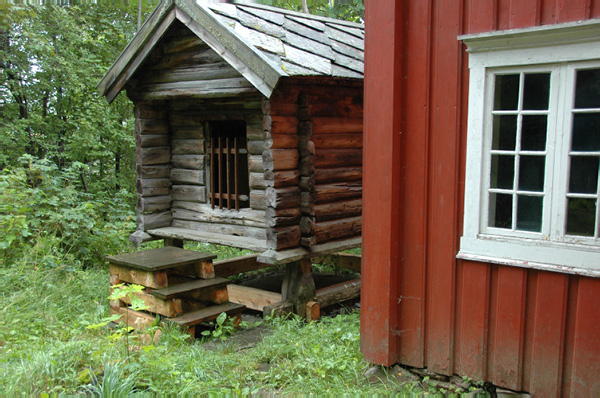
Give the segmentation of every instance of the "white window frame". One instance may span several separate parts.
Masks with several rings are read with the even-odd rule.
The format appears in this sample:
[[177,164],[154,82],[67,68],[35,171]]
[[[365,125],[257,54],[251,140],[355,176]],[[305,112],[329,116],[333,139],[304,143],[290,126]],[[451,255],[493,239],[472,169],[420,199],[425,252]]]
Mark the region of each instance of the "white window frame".
[[[566,217],[566,197],[568,178],[571,120],[570,114],[573,99],[564,93],[557,95],[556,90],[572,85],[575,68],[600,67],[600,19],[581,22],[462,36],[458,38],[467,45],[469,56],[469,101],[465,190],[464,229],[457,258],[600,277],[600,239],[592,238],[567,237],[562,233]],[[489,121],[494,88],[494,73],[514,73],[552,70],[550,113],[556,112],[557,118],[549,122],[547,142],[546,169],[544,191],[546,196],[543,213],[543,224],[541,234],[488,227],[488,210],[491,137]]]

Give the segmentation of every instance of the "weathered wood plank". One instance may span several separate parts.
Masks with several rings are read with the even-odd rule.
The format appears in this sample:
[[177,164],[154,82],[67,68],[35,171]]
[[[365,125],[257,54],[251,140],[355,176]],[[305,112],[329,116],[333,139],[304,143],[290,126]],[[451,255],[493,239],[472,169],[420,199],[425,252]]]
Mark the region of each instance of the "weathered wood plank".
[[240,285],[229,284],[228,288],[229,300],[234,303],[245,305],[248,308],[259,311],[262,311],[265,306],[271,305],[282,301],[282,294]]
[[267,248],[274,250],[281,250],[289,248],[297,247],[300,242],[301,234],[300,227],[296,225],[291,226],[287,226],[267,229]]
[[322,168],[351,167],[362,166],[362,148],[336,149],[321,149],[317,148],[314,157],[315,166],[317,169]]
[[298,170],[286,170],[273,172],[272,170],[268,170],[264,172],[265,185],[268,187],[279,188],[281,187],[296,186],[299,184],[299,178],[300,174]]
[[166,319],[169,321],[184,326],[193,326],[203,322],[211,321],[215,319],[223,312],[227,313],[228,315],[232,315],[240,313],[245,309],[245,306],[233,303],[226,303],[191,312],[190,312],[178,317]]
[[249,185],[251,189],[255,189],[264,190],[266,187],[264,176],[264,173],[256,173],[252,172],[249,176]]
[[181,185],[173,185],[171,191],[171,195],[174,201],[176,200],[179,201],[202,202],[202,203],[206,202],[206,188],[203,186]]
[[193,49],[189,51],[183,51],[169,54],[161,57],[157,62],[151,63],[144,69],[151,70],[168,70],[177,67],[181,67],[221,62],[222,58],[215,51],[208,47],[200,49]]
[[182,228],[172,226],[148,231],[149,235],[155,238],[170,238],[212,243],[230,246],[262,252],[266,250],[266,244],[264,239],[257,239],[248,237],[244,237],[211,233],[205,231],[181,227]]
[[[265,219],[264,212],[247,209],[240,209],[240,211],[220,209],[212,209],[210,205],[206,205],[190,202],[178,202],[174,203],[171,210],[173,219],[194,221],[218,224],[226,224],[261,228],[265,228]],[[184,208],[179,207],[184,206]]]
[[118,322],[122,322],[133,328],[138,330],[147,328],[151,327],[154,322],[156,317],[152,315],[142,312],[133,310],[129,308],[122,307],[118,309],[114,309],[113,310],[112,306],[110,310],[111,314],[122,315]]
[[204,170],[205,166],[205,160],[204,155],[172,155],[171,158],[171,163],[173,168],[188,169],[200,170]]
[[154,271],[154,272],[135,269],[114,263],[109,261],[109,270],[110,274],[115,276],[122,282],[132,283],[151,288],[157,289],[165,287],[168,285],[168,279],[166,271]]
[[193,127],[179,126],[172,126],[171,128],[172,140],[189,139],[203,139],[204,137],[203,127],[201,123]]
[[357,133],[350,133],[332,134],[316,135],[312,138],[316,148],[340,148],[338,149],[347,148],[362,148],[363,144],[362,142],[363,138],[363,134],[361,132]]
[[262,157],[264,168],[268,170],[274,171],[298,169],[299,154],[297,149],[273,149],[269,150],[264,150]]
[[182,184],[201,185],[205,185],[205,171],[201,170],[183,169],[173,168],[170,176],[172,183],[178,184]]
[[354,217],[351,218],[329,221],[319,223],[315,223],[313,230],[313,235],[315,236],[317,243],[322,243],[334,240],[360,235],[362,227],[362,217]]
[[324,169],[322,168],[316,169],[314,173],[315,181],[317,184],[321,184],[330,182],[349,181],[358,181],[362,180],[362,167],[341,167],[337,168],[330,168]]
[[279,209],[299,207],[300,203],[300,191],[299,187],[292,187],[276,188],[268,187],[265,192],[266,192],[266,200],[267,206],[272,208]]
[[205,143],[203,139],[172,139],[172,155],[186,155],[205,154]]
[[136,120],[145,119],[167,119],[168,115],[168,109],[163,102],[143,102],[139,101],[134,106],[134,116]]
[[[144,310],[155,314],[159,314],[168,317],[175,317],[182,313],[182,305],[180,299],[171,299],[167,300],[159,298],[144,292],[137,292],[132,294],[133,296],[143,301],[147,308]],[[128,295],[120,299],[127,305],[131,305],[131,299]]]
[[198,98],[209,98],[235,96],[252,95],[256,94],[257,90],[253,87],[244,86],[234,87],[225,87],[207,88],[200,85],[195,85],[192,87],[183,87],[170,89],[155,87],[144,87],[145,91],[141,93],[141,98],[145,100],[159,100],[172,99],[184,96],[188,96]]
[[159,213],[141,214],[137,214],[137,222],[138,230],[147,231],[145,230],[166,227],[171,226],[172,219],[171,210],[160,212]]
[[362,118],[351,118],[329,117],[315,117],[313,120],[313,128],[315,134],[326,134],[330,133],[334,134],[343,133],[354,133],[363,131],[363,122]]
[[138,178],[136,181],[136,187],[138,195],[146,197],[157,196],[162,196],[169,195],[171,186],[171,182],[170,179],[166,178],[149,179],[149,178],[142,179]]
[[168,165],[144,166],[137,164],[136,169],[137,176],[144,179],[148,178],[152,179],[157,178],[169,178],[170,174],[171,166],[167,164]]
[[246,237],[263,240],[266,239],[266,232],[265,228],[252,227],[226,224],[207,223],[185,220],[173,219],[172,226],[176,228],[183,228],[222,235],[230,235],[240,237]]
[[314,206],[314,210],[315,220],[318,222],[336,219],[360,216],[362,211],[362,199],[353,199],[351,200],[318,204]]
[[359,297],[361,289],[361,279],[355,279],[350,281],[337,284],[316,290],[316,296],[321,308]]
[[206,64],[195,66],[190,66],[161,70],[157,73],[149,74],[144,80],[145,83],[169,83],[183,81],[196,81],[214,79],[227,79],[241,76],[236,70],[223,61],[210,64]]
[[356,181],[354,182],[345,182],[322,185],[316,185],[315,190],[315,203],[317,204],[359,198],[362,196],[362,181]]
[[263,263],[257,261],[258,254],[251,254],[214,262],[215,272],[217,277],[226,277],[260,269],[271,266],[271,265]]
[[274,303],[267,306],[263,307],[262,312],[263,310],[263,316],[268,317],[266,316],[279,317],[284,316],[293,312],[293,302],[290,300],[286,300],[278,303]]
[[284,209],[276,209],[271,207],[267,207],[265,216],[267,226],[272,227],[276,227],[294,225],[298,224],[300,220],[301,214],[301,210],[297,207],[290,208]]
[[[164,288],[150,291],[150,294],[159,298],[165,300],[177,297],[183,297],[191,293],[198,291],[202,291],[221,287],[226,289],[226,286],[232,281],[219,277],[208,279],[195,279],[180,283]],[[206,300],[210,302],[214,300]],[[226,300],[220,302],[226,302]]]
[[136,145],[142,147],[156,147],[167,146],[170,144],[169,140],[169,136],[166,134],[136,134],[135,137],[136,141]]
[[145,166],[149,165],[166,164],[171,160],[171,150],[170,146],[165,146],[161,147],[139,148],[136,151],[136,163]]
[[153,135],[167,135],[169,132],[169,124],[167,119],[135,119],[135,130],[136,134],[144,135],[148,134]]
[[254,172],[260,172],[260,173],[264,172],[263,157],[262,155],[249,155],[248,158],[248,165],[249,171]]
[[267,208],[266,201],[266,194],[264,190],[256,189],[252,189],[250,192],[249,204],[252,209],[257,210],[264,210]]
[[172,200],[170,195],[149,197],[144,197],[138,194],[137,201],[137,211],[140,213],[154,212],[167,210],[171,208],[171,204]]

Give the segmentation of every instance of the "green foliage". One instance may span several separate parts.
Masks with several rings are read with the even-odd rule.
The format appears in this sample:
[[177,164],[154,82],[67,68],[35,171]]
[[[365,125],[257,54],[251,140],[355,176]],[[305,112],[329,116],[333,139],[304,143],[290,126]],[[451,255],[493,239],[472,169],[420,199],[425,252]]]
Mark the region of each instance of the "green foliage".
[[30,247],[36,248],[37,255],[32,259],[36,265],[53,268],[58,266],[61,255],[67,256],[72,263],[83,265],[102,264],[107,254],[121,251],[126,242],[127,232],[135,228],[135,222],[129,211],[130,194],[122,190],[113,196],[86,194],[81,188],[80,173],[88,167],[77,162],[60,170],[58,166],[47,159],[36,159],[27,155],[19,159],[19,165],[14,168],[6,168],[0,172],[0,254],[7,265],[22,257],[22,251]]

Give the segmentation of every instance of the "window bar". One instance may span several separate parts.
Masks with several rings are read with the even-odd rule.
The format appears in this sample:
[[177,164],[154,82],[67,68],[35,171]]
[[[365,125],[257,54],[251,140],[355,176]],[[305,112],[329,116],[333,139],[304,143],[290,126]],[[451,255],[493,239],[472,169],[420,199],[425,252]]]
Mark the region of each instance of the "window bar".
[[235,202],[235,210],[239,212],[239,182],[238,163],[239,159],[238,148],[238,138],[234,136],[234,171],[235,175],[234,178],[234,182],[235,188],[234,186]]
[[222,156],[223,154],[221,138],[220,136],[218,139],[218,153],[219,157],[218,162],[218,179],[219,205],[219,209],[223,209],[223,199],[222,178]]
[[225,142],[226,148],[225,146],[226,156],[226,177],[227,205],[227,209],[231,211],[231,199],[230,188],[231,184],[230,179],[230,138],[225,138]]
[[[212,137],[210,144],[210,171],[214,170],[215,146],[215,141],[216,141],[214,137]],[[215,206],[215,195],[216,181],[214,181],[214,178],[211,178],[211,206],[213,210]],[[214,172],[213,175],[214,177]]]

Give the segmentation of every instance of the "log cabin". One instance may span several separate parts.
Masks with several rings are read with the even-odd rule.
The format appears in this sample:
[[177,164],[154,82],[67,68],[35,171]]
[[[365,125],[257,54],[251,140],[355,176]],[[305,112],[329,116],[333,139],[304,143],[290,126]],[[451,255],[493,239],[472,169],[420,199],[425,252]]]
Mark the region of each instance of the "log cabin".
[[541,397],[597,397],[600,393],[600,199],[599,165],[600,153],[600,1],[478,0],[435,1],[431,0],[372,0],[366,1],[365,114],[361,331],[361,346],[366,359],[379,364],[400,364],[426,369],[442,375],[465,377]]
[[162,238],[180,245],[183,240],[194,240],[260,251],[260,261],[272,264],[289,262],[360,246],[362,177],[362,110],[364,25],[252,4],[206,4],[190,0],[165,0],[160,4],[99,83],[98,90],[110,102],[123,90],[134,103],[137,177],[137,231],[129,238],[136,243],[151,239]]

